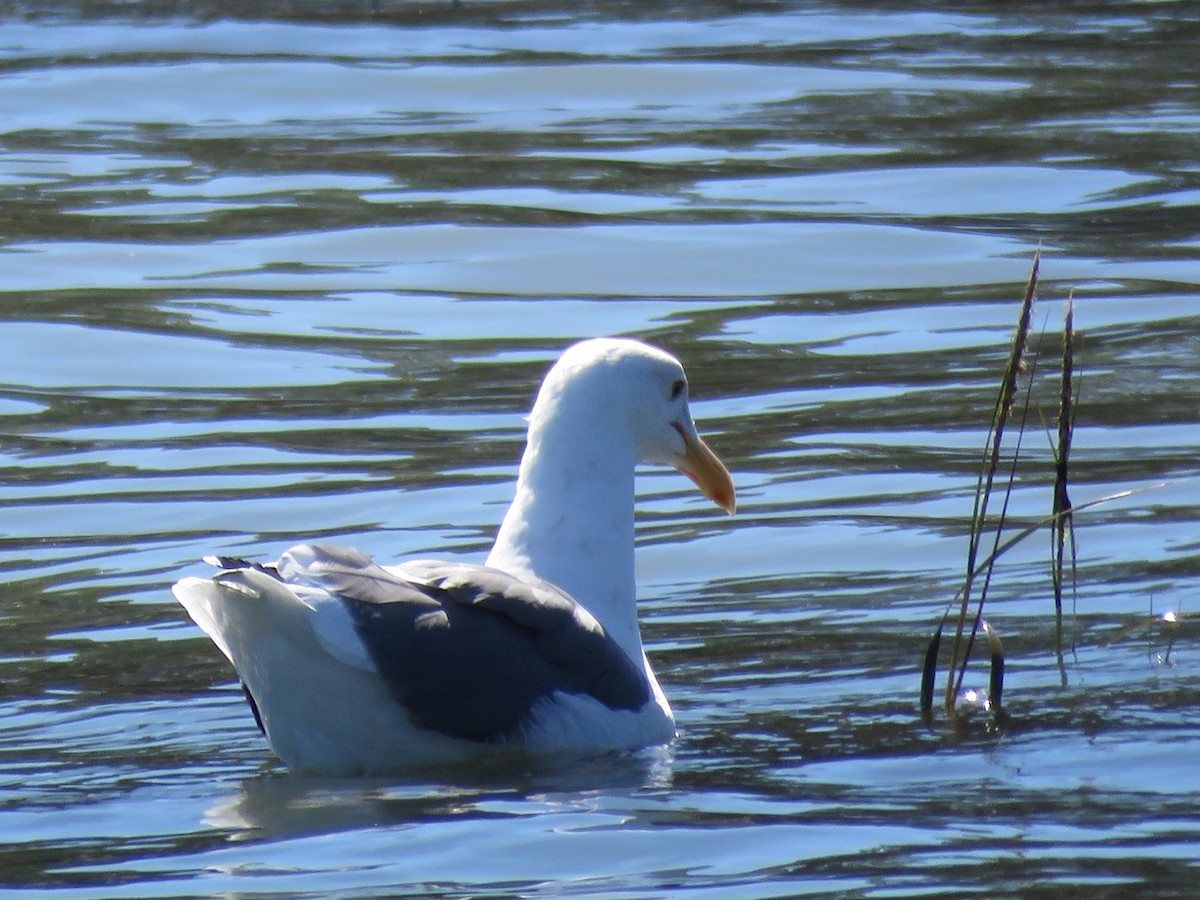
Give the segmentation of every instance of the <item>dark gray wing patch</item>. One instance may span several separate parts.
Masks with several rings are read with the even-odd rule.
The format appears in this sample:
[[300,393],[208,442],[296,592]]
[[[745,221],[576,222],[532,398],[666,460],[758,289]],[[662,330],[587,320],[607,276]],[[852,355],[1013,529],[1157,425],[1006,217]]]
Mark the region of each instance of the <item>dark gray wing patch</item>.
[[404,707],[415,725],[471,741],[498,741],[518,730],[536,702],[556,691],[590,695],[613,710],[638,710],[651,698],[640,660],[632,661],[591,615],[566,593],[546,583],[531,584],[488,567],[432,562],[417,563],[404,567],[409,579],[392,574],[355,549],[308,543],[289,550],[277,563],[278,577],[286,583],[320,588],[338,597],[352,617],[355,628],[394,698]]

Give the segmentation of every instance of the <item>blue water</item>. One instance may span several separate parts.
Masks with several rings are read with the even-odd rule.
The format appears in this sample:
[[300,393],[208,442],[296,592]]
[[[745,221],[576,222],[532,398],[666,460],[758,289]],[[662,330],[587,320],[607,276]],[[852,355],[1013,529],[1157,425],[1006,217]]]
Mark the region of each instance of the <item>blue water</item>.
[[[1200,570],[1200,225],[1198,18],[1187,3],[909,7],[902,12],[852,5],[665,4],[652,9],[511,3],[418,8],[381,3],[264,6],[240,19],[204,2],[141,10],[109,3],[4,10],[0,35],[0,641],[0,895],[83,897],[299,896],[610,897],[1192,896],[1200,851],[1195,576]],[[509,499],[527,410],[540,374],[571,340],[598,334],[632,334],[669,348],[688,365],[697,425],[735,475],[740,512],[724,518],[673,471],[649,469],[638,480],[638,575],[644,637],[681,726],[671,748],[590,760],[468,766],[370,782],[296,777],[272,760],[224,660],[171,600],[168,586],[213,552],[269,557],[305,536],[338,539],[388,560],[411,554],[480,560]],[[919,659],[961,577],[978,462],[1024,285],[1040,245],[1036,384],[1011,511],[1015,527],[1048,514],[1060,320],[1074,292],[1080,387],[1070,489],[1077,504],[1130,488],[1138,493],[1079,513],[1077,577],[1058,661],[1044,531],[1001,558],[986,611],[1006,649],[1005,721],[923,725],[918,708]],[[987,686],[981,658],[967,681]]]

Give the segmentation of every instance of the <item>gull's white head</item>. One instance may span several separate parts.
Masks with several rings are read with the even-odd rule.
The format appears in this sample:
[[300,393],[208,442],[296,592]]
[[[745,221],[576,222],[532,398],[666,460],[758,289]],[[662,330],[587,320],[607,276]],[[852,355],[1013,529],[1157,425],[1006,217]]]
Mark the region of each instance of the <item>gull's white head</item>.
[[554,419],[556,425],[576,430],[581,435],[618,435],[630,438],[638,462],[672,465],[692,479],[707,497],[728,513],[735,512],[735,489],[727,469],[698,435],[689,409],[687,376],[680,362],[665,351],[633,339],[599,338],[577,343],[566,350],[544,379],[530,417],[530,435]]

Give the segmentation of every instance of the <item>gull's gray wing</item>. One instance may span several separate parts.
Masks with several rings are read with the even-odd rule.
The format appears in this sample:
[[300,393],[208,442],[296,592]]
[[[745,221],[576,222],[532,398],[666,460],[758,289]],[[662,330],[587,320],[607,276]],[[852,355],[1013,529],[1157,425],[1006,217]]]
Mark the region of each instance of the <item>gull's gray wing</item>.
[[427,561],[407,565],[398,573],[384,569],[356,549],[309,543],[288,550],[273,569],[281,581],[292,586],[320,590],[336,597],[348,612],[377,672],[416,725],[474,742],[500,740],[520,727],[537,701],[557,691],[589,695],[614,710],[638,710],[651,698],[640,660],[631,660],[588,611],[563,591],[545,582],[529,583],[494,568]]

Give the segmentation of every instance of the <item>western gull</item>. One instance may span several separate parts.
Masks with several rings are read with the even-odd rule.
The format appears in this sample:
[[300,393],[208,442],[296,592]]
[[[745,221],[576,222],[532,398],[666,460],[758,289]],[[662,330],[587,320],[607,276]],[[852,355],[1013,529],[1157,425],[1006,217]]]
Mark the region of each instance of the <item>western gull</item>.
[[570,346],[547,373],[533,405],[513,500],[484,565],[422,560],[386,567],[354,549],[311,542],[290,548],[276,563],[260,564],[228,557],[206,557],[219,571],[212,578],[186,577],[173,587],[175,597],[237,670],[255,718],[275,753],[293,769],[333,774],[369,774],[461,759],[499,748],[554,752],[622,750],[667,743],[676,736],[673,714],[643,649],[636,612],[634,564],[634,470],[638,463],[669,464],[690,477],[707,497],[730,514],[735,510],[734,486],[726,468],[698,435],[689,409],[687,379],[681,363],[665,351],[631,339],[597,338]]

